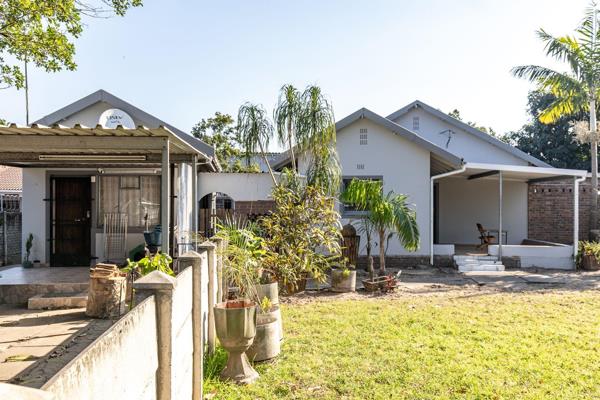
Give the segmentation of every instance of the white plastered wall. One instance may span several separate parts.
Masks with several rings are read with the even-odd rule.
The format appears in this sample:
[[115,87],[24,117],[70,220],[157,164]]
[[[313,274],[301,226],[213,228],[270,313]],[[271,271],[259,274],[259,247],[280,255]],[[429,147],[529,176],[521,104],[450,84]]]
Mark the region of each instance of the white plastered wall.
[[47,239],[46,235],[47,223],[47,205],[44,200],[46,197],[46,170],[38,168],[25,168],[23,171],[23,188],[22,211],[22,253],[25,257],[25,242],[29,233],[33,234],[33,243],[32,252],[30,260],[39,259],[42,264],[47,264],[46,253]]
[[[449,177],[439,181],[439,243],[446,244],[474,244],[479,243],[478,234],[476,223],[480,223],[487,229],[498,229],[499,195],[498,175],[493,177],[468,180],[463,177]],[[528,205],[527,194],[527,182],[511,181],[505,179],[503,183],[503,229],[508,235],[508,245],[520,244],[523,239],[527,238],[527,209]]]
[[[200,173],[198,176],[198,198],[199,200],[207,194],[215,192],[220,192],[228,195],[235,201],[252,201],[267,200],[271,199],[271,194],[273,186],[273,182],[269,173]],[[279,174],[277,174],[275,179],[279,179]]]
[[[395,237],[389,242],[387,255],[424,255],[428,254],[429,230],[429,188],[430,166],[430,152],[421,147],[366,119],[362,119],[337,132],[337,149],[344,176],[383,176],[384,186],[384,192],[393,191],[399,194],[407,194],[409,203],[413,204],[416,210],[418,224],[420,232],[420,249],[413,253],[406,251]],[[368,145],[360,145],[360,128],[367,128]],[[366,242],[365,237],[361,237],[361,254],[365,253],[364,247]],[[373,253],[378,255],[379,247],[373,243]],[[342,219],[343,224],[347,223],[350,219]],[[363,164],[364,168],[359,169],[359,164]]]

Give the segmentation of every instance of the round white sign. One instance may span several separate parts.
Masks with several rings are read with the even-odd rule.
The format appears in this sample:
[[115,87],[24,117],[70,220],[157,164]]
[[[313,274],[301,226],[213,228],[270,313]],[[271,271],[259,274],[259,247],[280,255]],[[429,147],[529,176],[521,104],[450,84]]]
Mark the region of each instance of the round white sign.
[[115,129],[119,125],[123,126],[124,128],[135,129],[135,124],[132,118],[128,114],[123,111],[119,109],[111,108],[113,109],[108,109],[101,114],[99,118],[99,124],[105,128],[111,129]]

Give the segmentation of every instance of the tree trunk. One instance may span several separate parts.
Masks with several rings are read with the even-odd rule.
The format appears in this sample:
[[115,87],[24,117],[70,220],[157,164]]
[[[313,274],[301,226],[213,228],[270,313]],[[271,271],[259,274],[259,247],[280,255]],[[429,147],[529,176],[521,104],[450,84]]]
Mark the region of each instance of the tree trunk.
[[290,154],[292,166],[292,170],[296,171],[296,162],[293,147],[292,132],[291,119],[288,119],[287,128],[288,134],[288,138],[290,149]]
[[270,174],[272,178],[275,187],[277,184],[277,182],[275,178],[274,174],[267,157],[262,144],[259,140],[259,146],[264,160],[268,168]]
[[598,142],[596,138],[596,103],[594,94],[592,94],[590,102],[590,130],[592,134],[591,149],[591,171],[592,175],[591,184],[592,188],[591,193],[591,199],[592,205],[590,215],[590,230],[594,230],[598,228]]
[[384,245],[385,237],[385,230],[379,230],[379,236],[380,242],[379,247],[380,267],[380,274],[381,276],[385,275],[385,249]]

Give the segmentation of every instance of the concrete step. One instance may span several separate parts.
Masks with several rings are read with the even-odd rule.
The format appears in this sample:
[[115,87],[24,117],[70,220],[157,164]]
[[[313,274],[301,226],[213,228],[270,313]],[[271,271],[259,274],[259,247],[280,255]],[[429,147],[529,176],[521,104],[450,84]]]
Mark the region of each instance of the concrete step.
[[88,296],[86,292],[81,292],[77,293],[61,293],[43,294],[37,295],[28,299],[28,309],[36,310],[43,309],[53,309],[76,308],[81,308],[86,307]]
[[475,272],[479,271],[483,272],[492,271],[504,271],[505,269],[504,265],[500,264],[479,264],[475,265],[471,264],[469,265],[459,265],[458,269],[460,273],[461,272]]
[[489,256],[491,255],[483,256],[461,255],[455,255],[453,258],[455,262],[460,263],[458,262],[471,261],[496,261],[499,259],[495,256]]

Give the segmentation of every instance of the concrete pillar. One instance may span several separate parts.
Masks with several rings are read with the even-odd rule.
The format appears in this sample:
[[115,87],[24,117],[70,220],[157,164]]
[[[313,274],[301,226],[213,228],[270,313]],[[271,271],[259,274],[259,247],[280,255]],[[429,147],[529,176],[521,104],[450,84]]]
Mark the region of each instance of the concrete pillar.
[[208,273],[209,277],[208,284],[208,319],[207,332],[208,354],[212,355],[215,351],[216,341],[216,335],[214,315],[214,308],[217,296],[216,295],[216,257],[217,259],[216,245],[211,242],[207,241],[197,246],[198,250],[202,250],[207,251],[208,261]]
[[161,219],[162,241],[161,249],[164,254],[169,254],[170,238],[170,226],[169,222],[170,212],[170,177],[169,168],[170,164],[169,159],[169,141],[167,137],[163,145],[161,163],[161,202],[160,206],[161,214]]
[[503,172],[499,170],[499,211],[498,218],[499,216],[498,231],[499,229],[498,236],[498,245],[499,243],[498,252],[498,258],[501,263],[502,259],[502,255],[503,245],[502,241],[503,221],[503,213],[502,215],[503,207]]
[[178,260],[181,271],[191,266],[193,268],[192,272],[193,276],[192,290],[192,319],[193,341],[193,356],[192,373],[193,377],[192,388],[192,400],[201,400],[203,391],[203,382],[204,334],[202,312],[202,256],[198,253],[194,251],[189,251],[180,256]]
[[156,377],[156,400],[171,400],[172,366],[172,309],[173,293],[176,283],[176,279],[160,271],[154,271],[134,282],[133,287],[136,291],[136,300],[154,295],[156,307],[157,338],[158,360],[158,367]]
[[223,275],[223,258],[222,256],[225,243],[223,238],[217,237],[212,237],[211,240],[216,244],[217,258],[216,266],[217,270],[217,302],[224,302],[227,298],[228,290],[226,282]]
[[192,161],[191,165],[192,169],[191,183],[192,197],[192,219],[193,217],[192,226],[192,230],[196,235],[198,231],[198,210],[199,206],[198,201],[198,169],[197,165],[198,157],[195,153],[192,157]]

